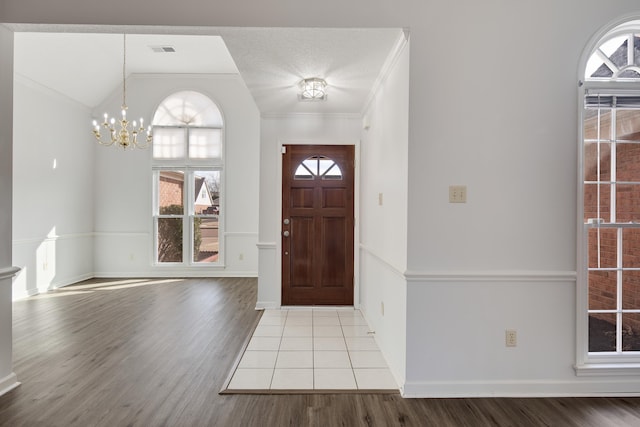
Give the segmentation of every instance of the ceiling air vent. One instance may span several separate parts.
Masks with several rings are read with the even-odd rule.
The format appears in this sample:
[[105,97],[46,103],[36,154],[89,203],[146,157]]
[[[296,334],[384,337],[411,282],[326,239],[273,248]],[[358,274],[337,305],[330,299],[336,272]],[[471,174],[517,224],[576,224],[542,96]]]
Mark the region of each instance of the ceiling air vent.
[[160,53],[171,53],[176,52],[175,48],[171,46],[150,46],[153,52]]

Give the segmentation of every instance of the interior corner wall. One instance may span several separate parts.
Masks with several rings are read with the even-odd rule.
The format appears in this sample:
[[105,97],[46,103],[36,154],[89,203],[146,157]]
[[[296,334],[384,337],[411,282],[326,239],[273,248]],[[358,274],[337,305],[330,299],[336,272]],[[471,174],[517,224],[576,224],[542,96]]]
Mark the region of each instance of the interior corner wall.
[[280,147],[284,144],[306,143],[311,144],[343,144],[352,145],[360,139],[361,117],[351,115],[331,115],[296,114],[285,116],[263,117],[261,121],[260,138],[260,202],[259,237],[259,267],[257,308],[270,308],[281,307],[281,270],[279,252],[280,248],[281,216],[281,167],[282,163]]
[[[258,271],[258,252],[257,248],[258,220],[259,129],[260,123],[258,110],[243,81],[236,75],[131,75],[127,81],[128,117],[145,117],[150,122],[157,107],[168,96],[181,90],[195,90],[207,95],[217,104],[223,113],[225,142],[224,148],[223,213],[224,229],[222,255],[224,266],[199,266],[195,268],[154,264],[152,205],[152,150],[136,150],[124,152],[113,147],[95,147],[95,275],[99,277],[169,277],[256,276]],[[108,99],[93,111],[98,118],[106,111],[120,111],[120,87]]]
[[407,234],[408,184],[407,175],[408,153],[408,121],[410,46],[406,42],[385,75],[369,107],[365,113],[360,152],[360,213],[359,217],[360,243],[359,247],[360,261],[359,273],[361,310],[375,333],[376,340],[398,382],[402,385],[405,381],[406,357],[406,312],[407,308],[405,271],[407,255]]
[[14,179],[13,208],[13,263],[22,269],[13,281],[13,299],[24,297],[80,281],[93,276],[93,152],[94,139],[90,130],[91,116],[89,108],[17,74],[14,86],[14,138],[13,175]]

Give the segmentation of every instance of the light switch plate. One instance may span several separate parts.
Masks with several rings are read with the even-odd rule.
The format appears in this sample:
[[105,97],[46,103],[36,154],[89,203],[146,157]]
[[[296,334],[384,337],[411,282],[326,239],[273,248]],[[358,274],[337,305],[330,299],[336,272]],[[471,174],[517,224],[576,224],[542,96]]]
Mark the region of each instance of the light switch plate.
[[450,185],[449,188],[449,203],[466,203],[467,199],[467,187],[463,185]]

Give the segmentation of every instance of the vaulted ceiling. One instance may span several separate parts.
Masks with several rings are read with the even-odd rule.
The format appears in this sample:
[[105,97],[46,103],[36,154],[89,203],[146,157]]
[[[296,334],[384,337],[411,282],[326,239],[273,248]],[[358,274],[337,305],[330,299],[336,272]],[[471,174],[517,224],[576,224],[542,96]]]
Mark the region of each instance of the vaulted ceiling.
[[[240,74],[263,114],[313,113],[361,113],[387,59],[404,35],[401,29],[245,28],[222,28],[193,31],[189,34],[161,34],[158,29],[134,32],[127,35],[126,73]],[[36,82],[61,93],[91,108],[96,107],[115,91],[119,91],[122,80],[123,43],[122,28],[106,29],[101,27],[95,31],[88,29],[61,32],[57,29],[40,29],[36,32],[19,30],[15,34],[15,71],[17,75]],[[298,102],[298,83],[306,77],[321,77],[328,82],[328,99],[323,102]]]

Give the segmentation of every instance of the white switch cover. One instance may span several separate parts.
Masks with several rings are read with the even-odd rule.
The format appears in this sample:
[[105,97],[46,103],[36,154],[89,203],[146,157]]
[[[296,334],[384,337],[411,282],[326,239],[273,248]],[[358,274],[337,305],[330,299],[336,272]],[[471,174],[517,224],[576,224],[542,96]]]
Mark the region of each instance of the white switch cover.
[[466,203],[467,197],[467,187],[463,185],[450,185],[449,188],[449,203]]

